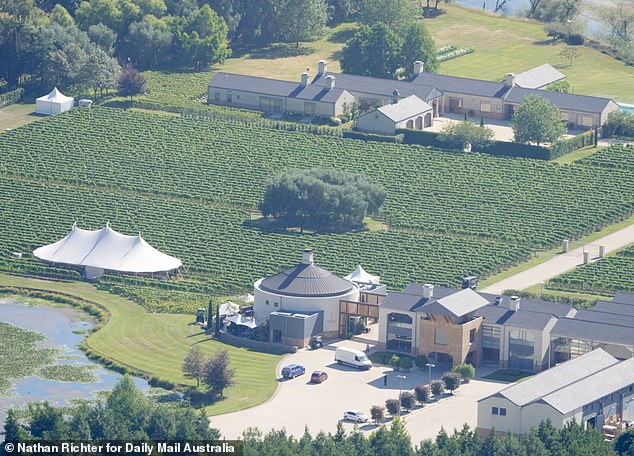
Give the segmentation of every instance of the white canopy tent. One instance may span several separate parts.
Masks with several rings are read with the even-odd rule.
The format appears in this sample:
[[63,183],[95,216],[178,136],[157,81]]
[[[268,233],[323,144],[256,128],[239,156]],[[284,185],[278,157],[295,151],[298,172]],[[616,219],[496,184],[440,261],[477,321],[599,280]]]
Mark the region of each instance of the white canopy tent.
[[356,269],[350,274],[343,278],[351,282],[365,284],[380,284],[380,276],[375,276],[370,274],[363,269],[361,265],[358,265]]
[[91,231],[78,228],[73,224],[72,232],[58,242],[35,249],[33,253],[35,257],[48,262],[72,265],[85,267],[84,277],[89,278],[96,278],[107,270],[130,273],[149,273],[166,272],[183,266],[180,260],[159,251],[147,243],[140,235],[136,236],[125,235],[112,230],[107,223],[103,229]]
[[67,111],[73,108],[75,98],[64,96],[56,87],[47,95],[45,95],[36,99],[36,114],[46,114],[44,115],[56,114]]
[[238,314],[226,318],[225,322],[226,321],[234,323],[239,326],[245,326],[252,329],[256,328],[258,325],[256,321],[253,317],[246,317],[240,314]]
[[219,306],[219,315],[222,316],[232,316],[238,314],[240,310],[240,306],[230,301],[227,301]]

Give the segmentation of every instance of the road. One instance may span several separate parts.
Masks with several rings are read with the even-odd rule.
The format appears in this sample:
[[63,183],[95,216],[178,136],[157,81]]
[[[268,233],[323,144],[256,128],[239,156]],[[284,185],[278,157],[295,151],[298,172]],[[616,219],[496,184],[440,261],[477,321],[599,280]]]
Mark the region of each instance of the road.
[[634,224],[611,234],[598,239],[586,246],[575,249],[566,253],[562,253],[545,262],[505,279],[491,285],[479,291],[496,294],[500,294],[505,290],[511,289],[522,290],[541,283],[560,275],[578,266],[583,264],[583,254],[584,250],[589,252],[590,260],[595,262],[598,258],[598,246],[604,246],[606,254],[626,246],[634,242]]

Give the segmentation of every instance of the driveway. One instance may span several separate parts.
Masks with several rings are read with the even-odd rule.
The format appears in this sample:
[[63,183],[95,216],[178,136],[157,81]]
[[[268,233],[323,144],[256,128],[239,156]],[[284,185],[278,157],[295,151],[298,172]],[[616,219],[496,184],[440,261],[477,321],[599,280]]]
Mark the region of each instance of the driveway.
[[[278,379],[283,366],[294,362],[306,366],[306,374],[291,380],[282,380],[274,396],[265,404],[242,411],[210,417],[211,426],[219,429],[224,437],[230,439],[239,438],[247,427],[257,427],[264,432],[285,428],[288,433],[300,439],[306,427],[314,435],[321,431],[334,433],[345,409],[357,409],[370,416],[371,405],[384,405],[387,399],[398,398],[400,388],[412,391],[416,384],[428,382],[428,371],[413,370],[407,373],[399,373],[385,367],[374,367],[367,371],[362,371],[349,367],[340,366],[333,361],[336,347],[342,346],[364,350],[366,346],[364,341],[345,340],[335,342],[317,350],[305,349],[286,357],[277,368]],[[507,385],[502,383],[475,380],[458,388],[456,396],[443,399],[438,402],[404,415],[406,426],[414,442],[434,437],[442,425],[450,433],[454,427],[459,428],[466,422],[472,427],[476,426],[477,399],[496,392]],[[310,374],[315,370],[325,370],[330,378],[321,384],[309,384]],[[360,425],[361,431],[370,432],[377,428],[373,424]],[[437,368],[432,371],[433,379],[441,376],[444,370]],[[344,429],[353,430],[354,423],[344,422]],[[383,378],[387,373],[388,379],[386,387]],[[397,378],[401,374],[406,378]]]

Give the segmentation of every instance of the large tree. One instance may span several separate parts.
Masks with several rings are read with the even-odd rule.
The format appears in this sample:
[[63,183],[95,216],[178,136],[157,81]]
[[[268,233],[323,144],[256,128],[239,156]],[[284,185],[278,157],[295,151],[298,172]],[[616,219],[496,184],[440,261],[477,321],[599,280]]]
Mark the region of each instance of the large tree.
[[167,64],[173,56],[173,51],[172,47],[173,35],[171,28],[164,20],[148,15],[140,21],[131,23],[119,51],[119,55],[129,57],[137,67],[146,68]]
[[131,102],[133,96],[144,93],[146,88],[146,82],[145,77],[133,68],[124,68],[119,79],[118,86],[120,95],[125,96],[130,96]]
[[230,367],[230,362],[228,350],[220,350],[217,354],[206,360],[203,367],[203,372],[202,381],[210,390],[213,394],[223,396],[223,390],[235,384],[234,378],[236,370]]
[[442,133],[439,138],[443,142],[448,143],[448,147],[460,150],[464,150],[469,144],[475,149],[481,149],[491,143],[494,137],[494,132],[489,128],[477,125],[469,121],[450,123],[444,128]]
[[200,379],[202,378],[204,371],[205,360],[202,351],[196,346],[192,346],[188,352],[184,360],[183,365],[183,372],[185,377],[188,378],[196,379],[198,387],[200,384]]
[[384,24],[380,23],[372,26],[362,26],[346,44],[341,53],[340,61],[342,69],[346,73],[383,78],[395,78],[397,70],[401,67],[402,51],[402,40],[391,28]]
[[360,3],[358,13],[358,18],[361,23],[370,25],[375,24],[383,24],[399,30],[421,17],[421,9],[418,0],[365,0]]
[[198,70],[210,64],[221,63],[232,54],[227,38],[228,29],[225,20],[207,5],[203,6],[187,18],[180,18],[177,34],[181,50],[181,59],[184,63],[193,64]]
[[400,63],[403,69],[403,75],[407,77],[411,76],[413,71],[413,63],[419,60],[424,62],[424,71],[433,73],[437,71],[438,65],[436,48],[433,39],[425,26],[421,21],[408,26],[405,32],[400,59]]
[[36,6],[34,0],[2,0],[0,3],[0,77],[5,79],[9,84],[14,86],[18,85],[20,76],[24,73],[23,40],[42,13]]
[[121,70],[116,59],[110,56],[100,47],[93,45],[90,52],[88,60],[81,71],[82,79],[83,84],[92,88],[96,97],[98,90],[101,96],[105,90],[116,88],[119,81]]
[[279,39],[285,42],[295,42],[299,48],[299,41],[311,41],[320,38],[324,32],[327,20],[327,12],[324,0],[283,0],[278,17]]
[[538,145],[542,143],[552,143],[558,140],[566,131],[566,127],[561,118],[561,114],[558,108],[545,98],[539,95],[529,95],[523,99],[522,103],[517,108],[511,123],[514,133],[514,138],[515,142],[524,143],[535,143]]
[[617,0],[614,4],[605,4],[600,13],[601,21],[605,24],[609,41],[629,59],[634,60],[634,2],[631,0]]

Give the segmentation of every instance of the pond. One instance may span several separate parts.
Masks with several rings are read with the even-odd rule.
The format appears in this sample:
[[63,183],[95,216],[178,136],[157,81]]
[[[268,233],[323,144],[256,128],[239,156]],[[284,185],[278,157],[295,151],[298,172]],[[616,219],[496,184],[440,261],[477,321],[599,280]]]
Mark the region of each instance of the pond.
[[[3,390],[0,384],[0,429],[3,428],[7,410],[12,407],[19,407],[27,402],[45,400],[58,405],[66,405],[73,399],[95,399],[99,391],[109,391],[122,378],[121,374],[106,369],[88,359],[79,348],[80,344],[97,322],[85,314],[72,308],[49,305],[43,301],[28,301],[23,298],[0,298],[0,322],[8,323],[27,332],[4,325],[5,332],[8,329],[24,339],[39,339],[31,352],[35,355],[33,359],[42,360],[42,354],[52,354],[44,364],[50,363],[52,358],[55,368],[50,368],[48,377],[63,378],[68,376],[63,367],[69,365],[73,372],[84,372],[83,381],[63,381],[40,378],[37,374],[10,380],[12,386]],[[134,378],[137,385],[144,390],[149,390],[149,384],[144,379]],[[15,355],[21,360],[27,355],[15,349]],[[1,357],[8,353],[0,353]]]

